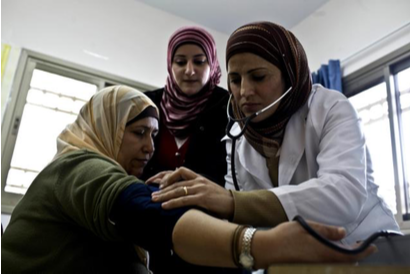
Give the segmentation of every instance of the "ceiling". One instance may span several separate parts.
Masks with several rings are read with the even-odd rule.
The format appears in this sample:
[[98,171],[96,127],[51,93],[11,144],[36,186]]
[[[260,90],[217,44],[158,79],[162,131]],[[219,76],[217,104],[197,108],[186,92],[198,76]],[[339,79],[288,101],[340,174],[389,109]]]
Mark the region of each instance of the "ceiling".
[[237,28],[247,23],[266,20],[280,24],[289,29],[296,25],[311,14],[329,0],[136,0],[150,6],[194,22],[201,25],[229,35]]

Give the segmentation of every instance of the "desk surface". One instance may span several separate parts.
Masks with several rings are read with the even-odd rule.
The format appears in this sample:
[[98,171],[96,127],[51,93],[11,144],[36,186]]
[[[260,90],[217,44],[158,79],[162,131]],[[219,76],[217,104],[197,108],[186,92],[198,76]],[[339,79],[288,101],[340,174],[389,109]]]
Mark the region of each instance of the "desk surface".
[[363,274],[392,274],[390,273],[409,274],[410,272],[410,266],[394,266],[362,265],[334,264],[283,264],[281,265],[271,265],[268,269],[267,273],[272,274],[290,274],[288,273],[297,274],[323,274],[327,273],[332,274],[337,274],[339,273],[348,274],[352,273],[357,274],[365,273]]
[[341,273],[348,274],[353,273],[358,274],[362,273],[371,274],[381,274],[393,273],[410,274],[410,235],[406,236],[397,236],[386,238],[379,238],[375,243],[379,251],[356,264],[299,264],[284,264],[272,265],[269,267],[267,272],[273,274],[284,274],[288,273],[301,274],[301,273],[305,274],[314,273],[318,274],[329,273]]

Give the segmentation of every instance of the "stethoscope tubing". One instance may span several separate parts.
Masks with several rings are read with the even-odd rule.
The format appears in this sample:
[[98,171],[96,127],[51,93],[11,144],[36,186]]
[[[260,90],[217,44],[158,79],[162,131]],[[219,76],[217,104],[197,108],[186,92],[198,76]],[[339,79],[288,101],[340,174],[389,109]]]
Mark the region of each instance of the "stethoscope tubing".
[[[231,173],[234,186],[237,191],[241,190],[240,189],[237,180],[236,176],[235,163],[235,154],[236,140],[242,136],[246,130],[249,123],[253,119],[269,109],[275,105],[292,90],[292,87],[288,87],[290,88],[286,91],[277,99],[269,105],[249,116],[243,118],[237,119],[233,118],[230,114],[229,110],[232,97],[232,92],[228,100],[227,107],[227,111],[228,123],[226,129],[226,133],[228,137],[232,139],[231,156]],[[230,131],[235,122],[244,122],[244,126],[238,134],[234,135]]]
[[343,247],[335,243],[330,241],[322,236],[313,229],[309,225],[301,216],[297,215],[293,220],[298,222],[305,230],[317,240],[323,244],[341,253],[352,255],[361,253],[367,249],[377,238],[382,237],[399,236],[403,236],[402,233],[390,230],[381,230],[374,233],[365,240],[361,242],[360,246],[352,249]]

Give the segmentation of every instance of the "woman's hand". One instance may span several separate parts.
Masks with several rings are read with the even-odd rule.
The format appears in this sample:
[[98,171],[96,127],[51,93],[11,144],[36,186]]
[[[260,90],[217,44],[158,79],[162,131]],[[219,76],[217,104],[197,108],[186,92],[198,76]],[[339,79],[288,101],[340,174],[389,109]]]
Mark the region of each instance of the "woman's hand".
[[172,171],[163,171],[151,177],[145,181],[146,184],[150,184],[155,183],[159,184],[165,179],[166,179],[168,175],[169,175],[174,172]]
[[199,206],[211,212],[215,215],[221,218],[228,219],[232,218],[234,210],[234,204],[232,194],[227,190],[206,178],[201,176],[186,168],[182,167],[171,173],[165,173],[157,178],[161,178],[160,186],[161,190],[153,193],[151,198],[155,202],[164,202],[161,206],[165,209],[171,209],[186,206]]
[[[270,264],[277,263],[313,263],[318,262],[322,263],[329,262],[355,262],[377,251],[376,246],[371,246],[361,253],[352,255],[344,254],[336,251],[324,245],[318,241],[308,233],[296,222],[285,222],[270,230],[264,231],[256,231],[252,245],[252,249],[255,259],[255,267],[262,268],[267,268]],[[309,221],[309,225],[322,236],[332,241],[339,241],[344,237],[346,233],[344,229],[339,227],[329,226]]]

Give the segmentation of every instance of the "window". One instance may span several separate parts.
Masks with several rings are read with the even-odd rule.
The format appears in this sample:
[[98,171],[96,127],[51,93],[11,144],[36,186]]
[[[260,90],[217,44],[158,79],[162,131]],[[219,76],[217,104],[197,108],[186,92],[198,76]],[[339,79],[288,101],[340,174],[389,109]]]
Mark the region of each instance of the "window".
[[379,195],[384,198],[393,211],[402,229],[410,229],[409,183],[410,169],[410,44],[386,57],[350,75],[343,79],[344,92],[358,112],[361,118],[366,140],[372,159],[375,181],[379,186]]
[[399,95],[399,99],[400,107],[399,113],[401,114],[402,136],[403,143],[402,147],[403,155],[403,166],[405,175],[404,180],[405,182],[403,188],[402,195],[402,209],[405,210],[404,217],[406,220],[410,220],[410,216],[409,212],[410,206],[410,195],[409,191],[410,173],[410,64],[408,69],[399,72],[396,77]]
[[84,104],[98,89],[97,85],[62,76],[44,71],[35,69],[32,76],[23,112],[15,146],[11,161],[5,188],[5,192],[21,194],[25,193],[31,183],[37,175],[52,159],[56,152],[56,138],[66,125],[74,121],[81,108]]
[[18,201],[38,174],[53,158],[56,152],[56,138],[67,125],[75,120],[80,109],[89,98],[100,89],[115,84],[125,84],[143,91],[154,88],[128,80],[86,68],[29,51],[23,50],[15,77],[13,89],[10,94],[10,101],[5,110],[2,126],[2,213],[10,213]]
[[394,180],[394,174],[391,148],[385,145],[391,145],[390,130],[389,132],[390,126],[388,116],[388,107],[387,100],[386,85],[384,82],[349,98],[362,120],[362,124],[364,131],[367,145],[371,154],[372,161],[374,172],[375,181],[379,186],[378,194],[385,199],[390,208],[393,210],[394,214],[397,214],[396,205],[396,200]]

